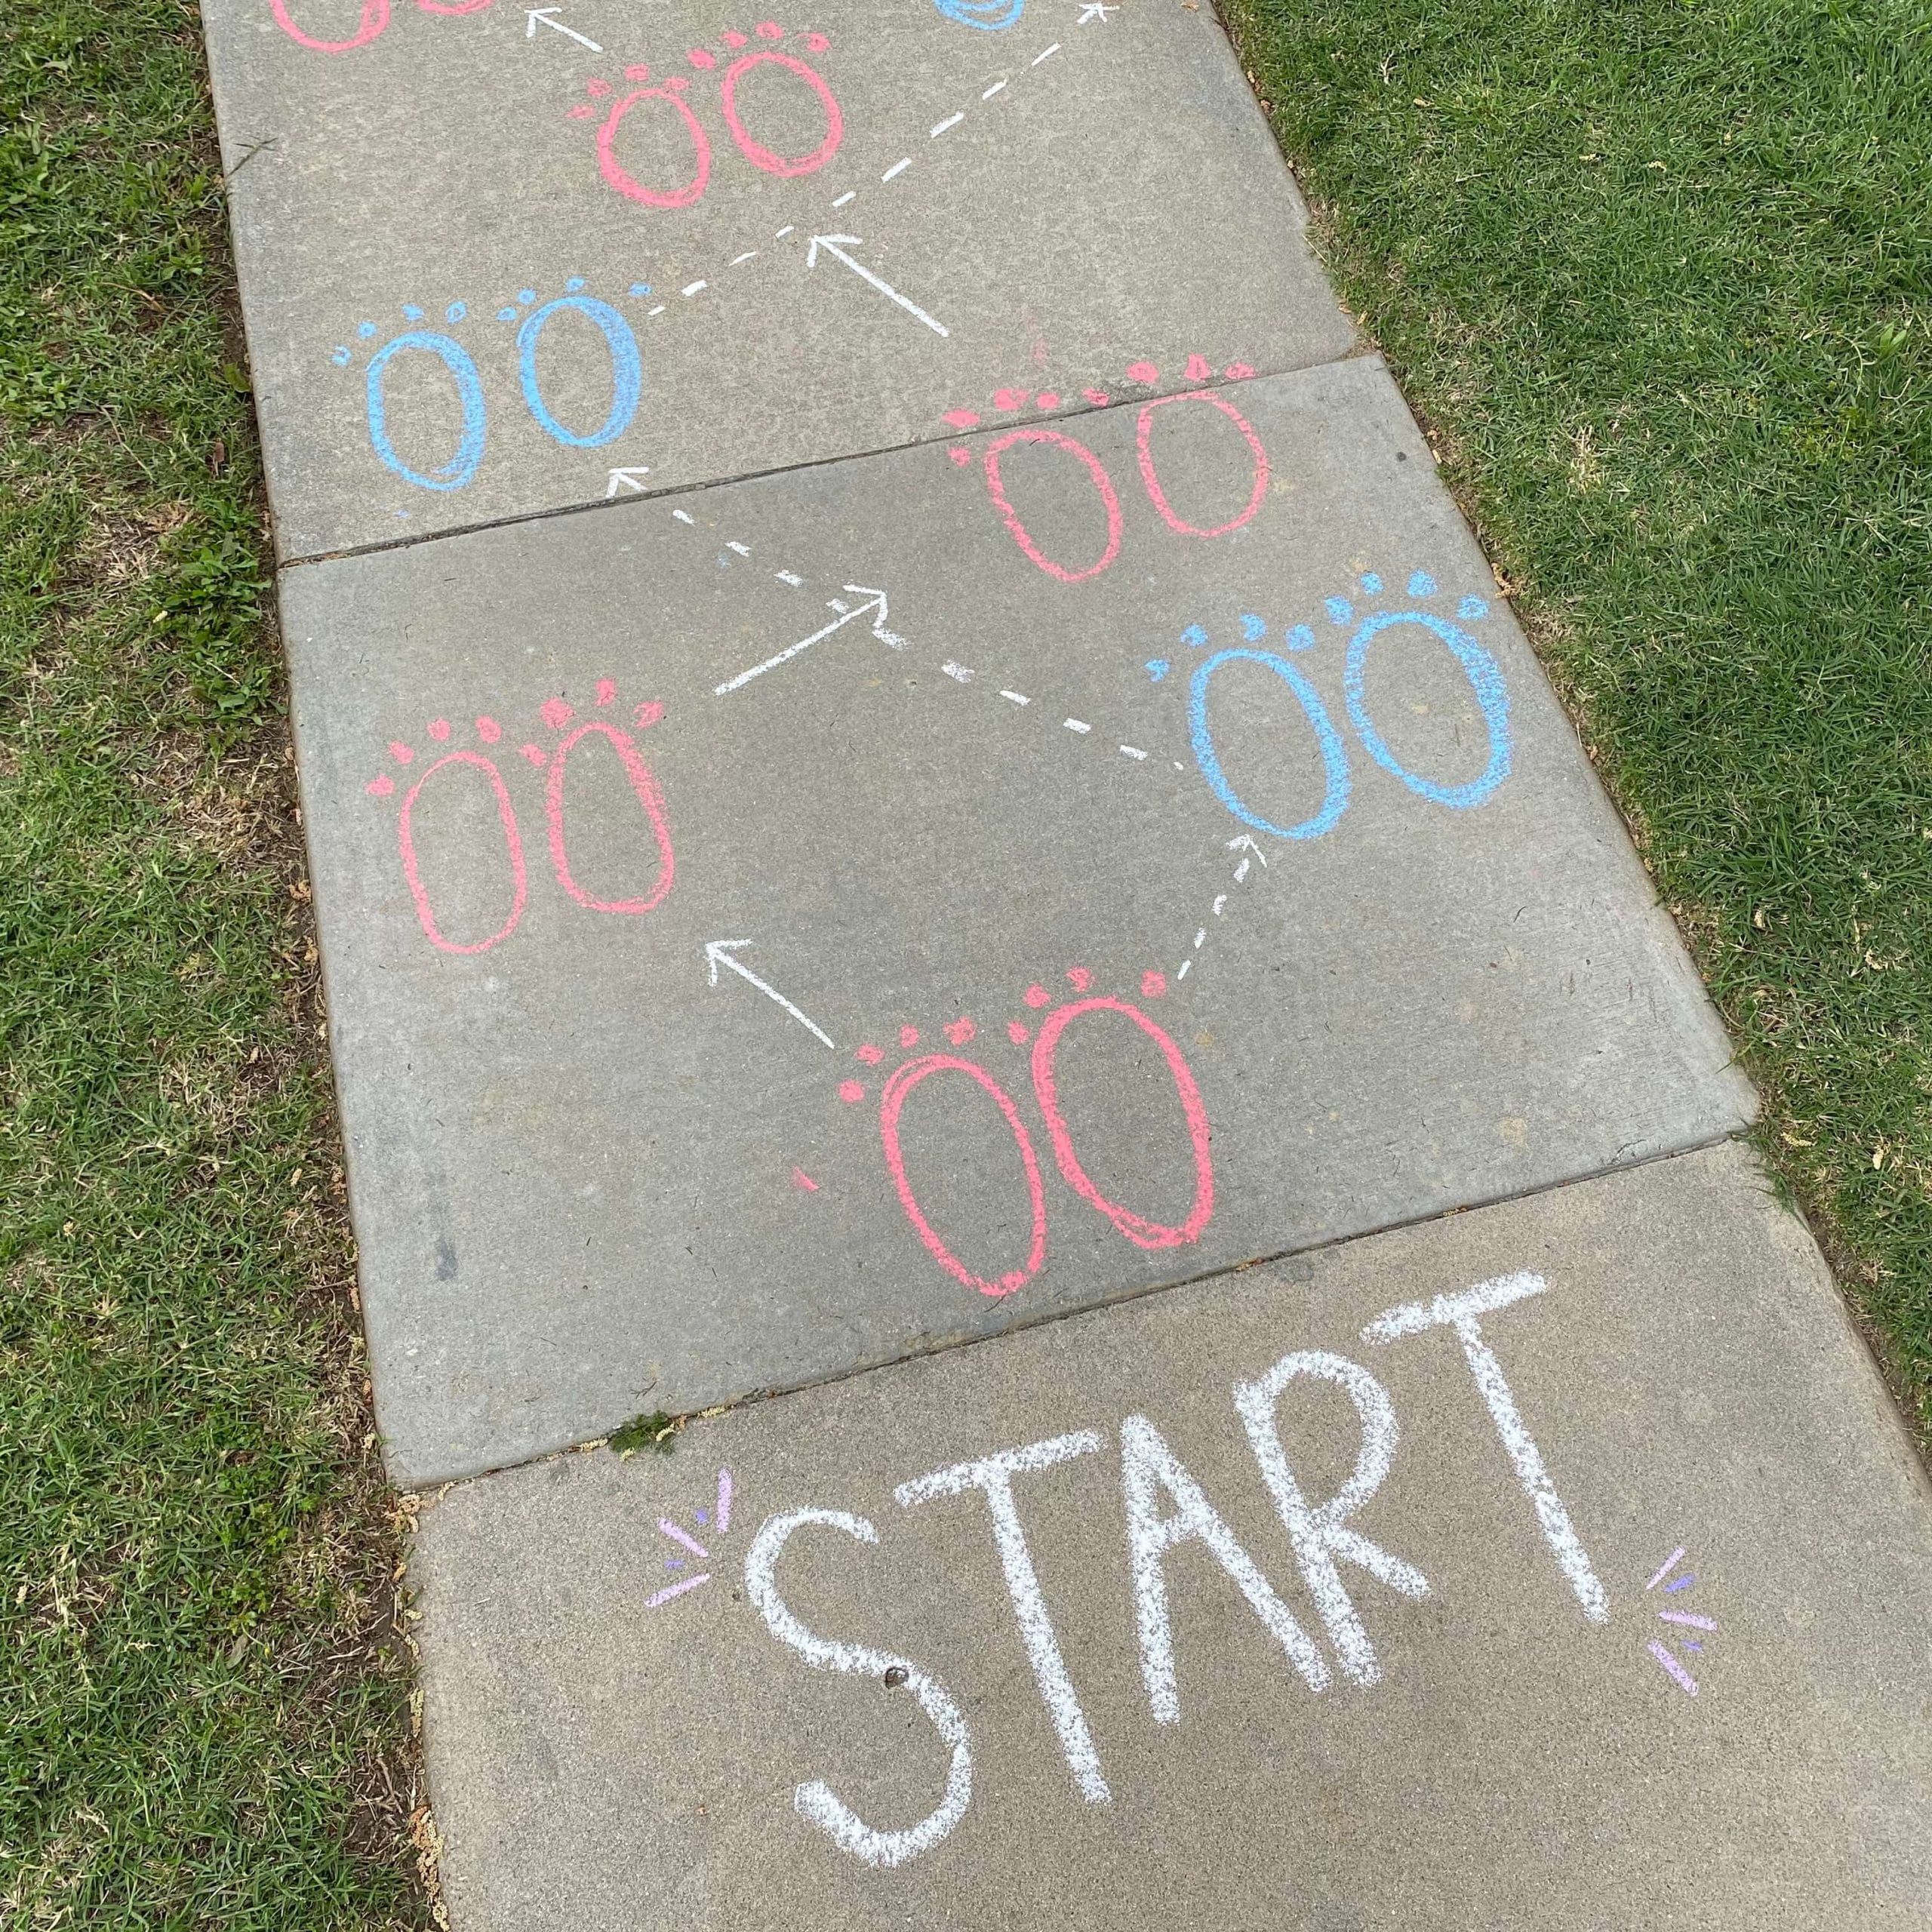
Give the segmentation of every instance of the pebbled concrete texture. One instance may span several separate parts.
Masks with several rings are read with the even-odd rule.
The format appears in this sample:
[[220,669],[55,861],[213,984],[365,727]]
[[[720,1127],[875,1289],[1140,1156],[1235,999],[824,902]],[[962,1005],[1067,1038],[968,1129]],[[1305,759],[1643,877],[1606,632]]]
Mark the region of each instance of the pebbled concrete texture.
[[[1814,1247],[1730,1144],[1260,1268],[693,1422],[666,1457],[586,1451],[426,1498],[415,1552],[428,1751],[449,1904],[463,1932],[704,1926],[1170,1927],[1918,1927],[1932,1876],[1932,1496]],[[1262,1412],[1309,1525],[1357,1536],[1335,1571],[1362,1641],[1351,1650],[1324,1611],[1233,1394],[1294,1355],[1352,1363],[1386,1400],[1386,1474],[1356,1482],[1345,1521],[1321,1514],[1356,1466],[1364,1429],[1334,1367],[1284,1380]],[[984,1488],[904,1487],[960,1463],[1056,1439],[1066,1460],[1011,1478],[1014,1515],[1038,1601],[1029,1649]],[[1437,1298],[1525,1273],[1541,1285],[1477,1318],[1474,1355],[1451,1328],[1420,1325]],[[1318,1658],[1327,1685],[1315,1690],[1230,1574],[1244,1557]],[[1164,1621],[1172,1700],[1147,1681]],[[1524,1443],[1547,1495],[1538,1512],[1525,1486]],[[1076,1774],[1069,1700],[1091,1752]],[[1131,1522],[1150,1549],[1137,1596]]]
[[[685,1410],[819,1379],[1054,1312],[1709,1141],[1749,1118],[1749,1090],[1617,824],[1380,365],[1363,359],[1176,400],[985,426],[953,442],[291,571],[282,601],[378,1406],[394,1474],[407,1484],[475,1472],[601,1433],[643,1409]],[[1109,539],[1097,472],[1119,506],[1114,561],[1083,575]]]
[[[266,0],[210,0],[204,5],[252,365],[280,555],[297,559],[603,500],[611,489],[676,488],[946,435],[943,411],[985,408],[1000,391],[1113,384],[1140,362],[1176,387],[1192,355],[1268,372],[1344,353],[1353,337],[1306,247],[1302,206],[1213,11],[1131,0],[1099,16],[1069,0],[1035,1],[998,31],[917,1],[891,8],[827,0],[804,19],[576,0],[540,20],[508,0],[472,12],[344,0],[288,0],[285,29]],[[818,77],[838,112],[838,146],[822,166],[789,174],[828,140],[829,114],[798,66]],[[697,182],[700,140],[709,162],[702,192],[681,206],[653,205]],[[386,23],[362,45],[330,53],[298,42],[347,42],[373,17]],[[607,178],[599,137],[616,114]]]

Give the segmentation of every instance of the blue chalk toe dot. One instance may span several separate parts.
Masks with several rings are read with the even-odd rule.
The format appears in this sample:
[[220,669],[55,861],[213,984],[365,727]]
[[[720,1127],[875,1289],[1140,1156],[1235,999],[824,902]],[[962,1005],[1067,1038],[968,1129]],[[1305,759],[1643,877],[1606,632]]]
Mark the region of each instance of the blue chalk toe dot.
[[339,346],[333,350],[331,360],[338,367],[346,365],[351,358],[351,351],[345,346]]
[[1285,641],[1289,649],[1297,651],[1308,649],[1315,644],[1315,638],[1312,629],[1306,624],[1297,624],[1287,632]]
[[517,300],[520,302],[526,304],[536,300],[536,292],[532,289],[525,288],[518,291]]
[[1408,594],[1412,597],[1425,598],[1435,595],[1438,587],[1435,581],[1426,571],[1417,570],[1411,575],[1407,587]]
[[373,337],[376,333],[376,325],[371,321],[365,321],[359,324],[357,331],[358,337],[365,339]]
[[1324,599],[1324,606],[1330,617],[1335,623],[1340,624],[1348,622],[1352,614],[1351,606],[1347,600],[1337,595]]
[[583,289],[586,285],[584,278],[579,276],[574,276],[568,278],[565,285],[567,292],[576,292]]
[[423,319],[425,312],[423,308],[412,304],[403,305],[401,312],[405,319],[413,321]]
[[445,318],[451,322],[458,322],[466,318],[467,313],[466,304],[460,300],[449,303],[445,310]]
[[1246,613],[1241,617],[1240,621],[1244,638],[1250,642],[1259,641],[1266,635],[1267,626],[1266,620],[1257,615]]
[[1474,620],[1486,617],[1490,608],[1485,601],[1475,595],[1467,595],[1462,598],[1457,607],[1457,615],[1466,620]]
[[1371,572],[1363,574],[1359,580],[1360,587],[1364,593],[1371,595],[1380,595],[1384,588],[1383,580],[1378,574]]
[[517,319],[518,311],[515,306],[506,306],[497,312],[497,319],[503,321],[513,321]]
[[629,292],[632,297],[647,297],[652,293],[652,286],[648,283],[639,282],[631,285]]
[[1171,668],[1168,661],[1164,659],[1155,659],[1147,662],[1146,667],[1153,682],[1158,683],[1167,675]]
[[1208,640],[1207,633],[1201,626],[1195,623],[1187,627],[1180,635],[1180,641],[1191,647],[1198,648],[1205,645]]

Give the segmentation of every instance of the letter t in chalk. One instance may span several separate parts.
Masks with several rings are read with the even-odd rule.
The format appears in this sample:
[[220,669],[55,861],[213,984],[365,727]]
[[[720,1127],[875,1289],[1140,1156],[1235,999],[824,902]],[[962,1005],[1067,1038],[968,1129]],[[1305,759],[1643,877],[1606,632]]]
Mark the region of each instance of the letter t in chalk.
[[986,1494],[1002,1569],[1027,1656],[1067,1761],[1088,1803],[1106,1804],[1111,1798],[1086,1721],[1060,1648],[1013,1498],[1011,1478],[1100,1451],[1100,1438],[1091,1430],[1069,1434],[950,1466],[905,1483],[895,1490],[896,1500],[904,1508],[977,1487]]
[[1363,1338],[1372,1344],[1383,1344],[1438,1326],[1454,1328],[1524,1491],[1531,1501],[1547,1541],[1589,1620],[1601,1623],[1609,1620],[1606,1595],[1521,1414],[1499,1362],[1483,1337],[1478,1318],[1546,1291],[1547,1282],[1536,1273],[1521,1272],[1481,1283],[1458,1294],[1438,1296],[1432,1303],[1401,1305],[1386,1311],[1361,1330]]

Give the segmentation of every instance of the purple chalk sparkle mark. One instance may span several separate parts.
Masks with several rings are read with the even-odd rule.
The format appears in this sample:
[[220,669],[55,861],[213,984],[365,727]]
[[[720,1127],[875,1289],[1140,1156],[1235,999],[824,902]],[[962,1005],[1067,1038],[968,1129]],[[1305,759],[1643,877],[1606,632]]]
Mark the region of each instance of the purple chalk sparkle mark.
[[1687,1626],[1707,1632],[1715,1631],[1718,1626],[1713,1620],[1706,1617],[1694,1614],[1667,1611],[1657,1614],[1660,1620],[1676,1624]]
[[1679,1546],[1670,1555],[1646,1585],[1646,1591],[1654,1589],[1671,1572],[1687,1553],[1684,1546]]
[[1695,1573],[1690,1573],[1664,1586],[1666,1593],[1672,1593],[1694,1586],[1697,1580]]
[[721,1535],[729,1531],[733,1493],[732,1479],[728,1469],[721,1468],[719,1472],[716,1507],[716,1524],[718,1531]]
[[700,1506],[694,1511],[694,1520],[700,1527],[707,1526],[710,1518],[710,1513],[706,1507]]
[[1693,1640],[1685,1639],[1684,1643],[1685,1647],[1692,1651],[1701,1654],[1703,1647],[1700,1643]]
[[708,1558],[709,1552],[686,1532],[666,1518],[660,1518],[657,1526],[662,1533],[686,1548],[701,1558]]
[[1698,1694],[1698,1687],[1695,1681],[1678,1663],[1660,1643],[1653,1641],[1647,1647],[1651,1655],[1687,1694],[1694,1697]]
[[668,1571],[681,1570],[686,1567],[686,1559],[680,1556],[665,1559],[663,1567]]
[[656,1607],[711,1580],[709,1573],[703,1573],[663,1589],[647,1599],[645,1607]]

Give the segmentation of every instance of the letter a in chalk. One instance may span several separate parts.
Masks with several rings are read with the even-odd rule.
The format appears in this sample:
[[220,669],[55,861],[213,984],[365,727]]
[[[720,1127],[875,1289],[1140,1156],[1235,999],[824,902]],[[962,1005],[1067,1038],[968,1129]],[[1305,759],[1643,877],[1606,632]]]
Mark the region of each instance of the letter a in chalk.
[[[1322,1655],[1204,1497],[1199,1486],[1147,1418],[1132,1415],[1121,1424],[1122,1481],[1144,1681],[1155,1721],[1173,1724],[1180,1716],[1163,1561],[1168,1550],[1195,1540],[1204,1543],[1313,1690],[1325,1688],[1331,1675]],[[1164,1490],[1178,1505],[1177,1513],[1164,1518],[1157,1512],[1156,1487]]]
[[1380,1345],[1444,1325],[1454,1329],[1523,1490],[1531,1502],[1548,1544],[1590,1621],[1607,1623],[1610,1613],[1605,1593],[1519,1411],[1498,1360],[1483,1337],[1478,1317],[1545,1291],[1548,1284],[1543,1277],[1526,1271],[1481,1283],[1458,1294],[1438,1296],[1432,1303],[1404,1304],[1388,1309],[1361,1331],[1364,1340]]
[[[1358,1684],[1373,1684],[1382,1675],[1371,1644],[1337,1572],[1337,1558],[1355,1563],[1384,1583],[1412,1598],[1427,1595],[1429,1586],[1421,1572],[1345,1526],[1377,1491],[1389,1472],[1399,1435],[1393,1407],[1386,1392],[1367,1370],[1343,1358],[1321,1351],[1288,1354],[1257,1381],[1235,1386],[1233,1398],[1312,1595],[1316,1602],[1345,1675]],[[1304,1375],[1334,1382],[1349,1396],[1360,1423],[1361,1445],[1354,1471],[1337,1495],[1320,1506],[1309,1506],[1290,1469],[1279,1440],[1275,1416],[1282,1392],[1291,1380]]]
[[971,1794],[971,1736],[966,1718],[943,1687],[909,1660],[868,1647],[829,1641],[814,1635],[791,1613],[778,1594],[774,1574],[777,1558],[792,1533],[808,1523],[832,1527],[866,1543],[877,1543],[878,1534],[872,1522],[845,1512],[804,1507],[774,1516],[762,1525],[746,1554],[745,1574],[747,1594],[774,1636],[798,1652],[814,1669],[880,1678],[889,1670],[904,1670],[906,1684],[952,1752],[944,1800],[920,1823],[901,1831],[881,1831],[867,1826],[821,1780],[797,1786],[793,1800],[798,1813],[826,1832],[841,1847],[874,1867],[896,1867],[938,1844],[950,1832],[967,1808]]

